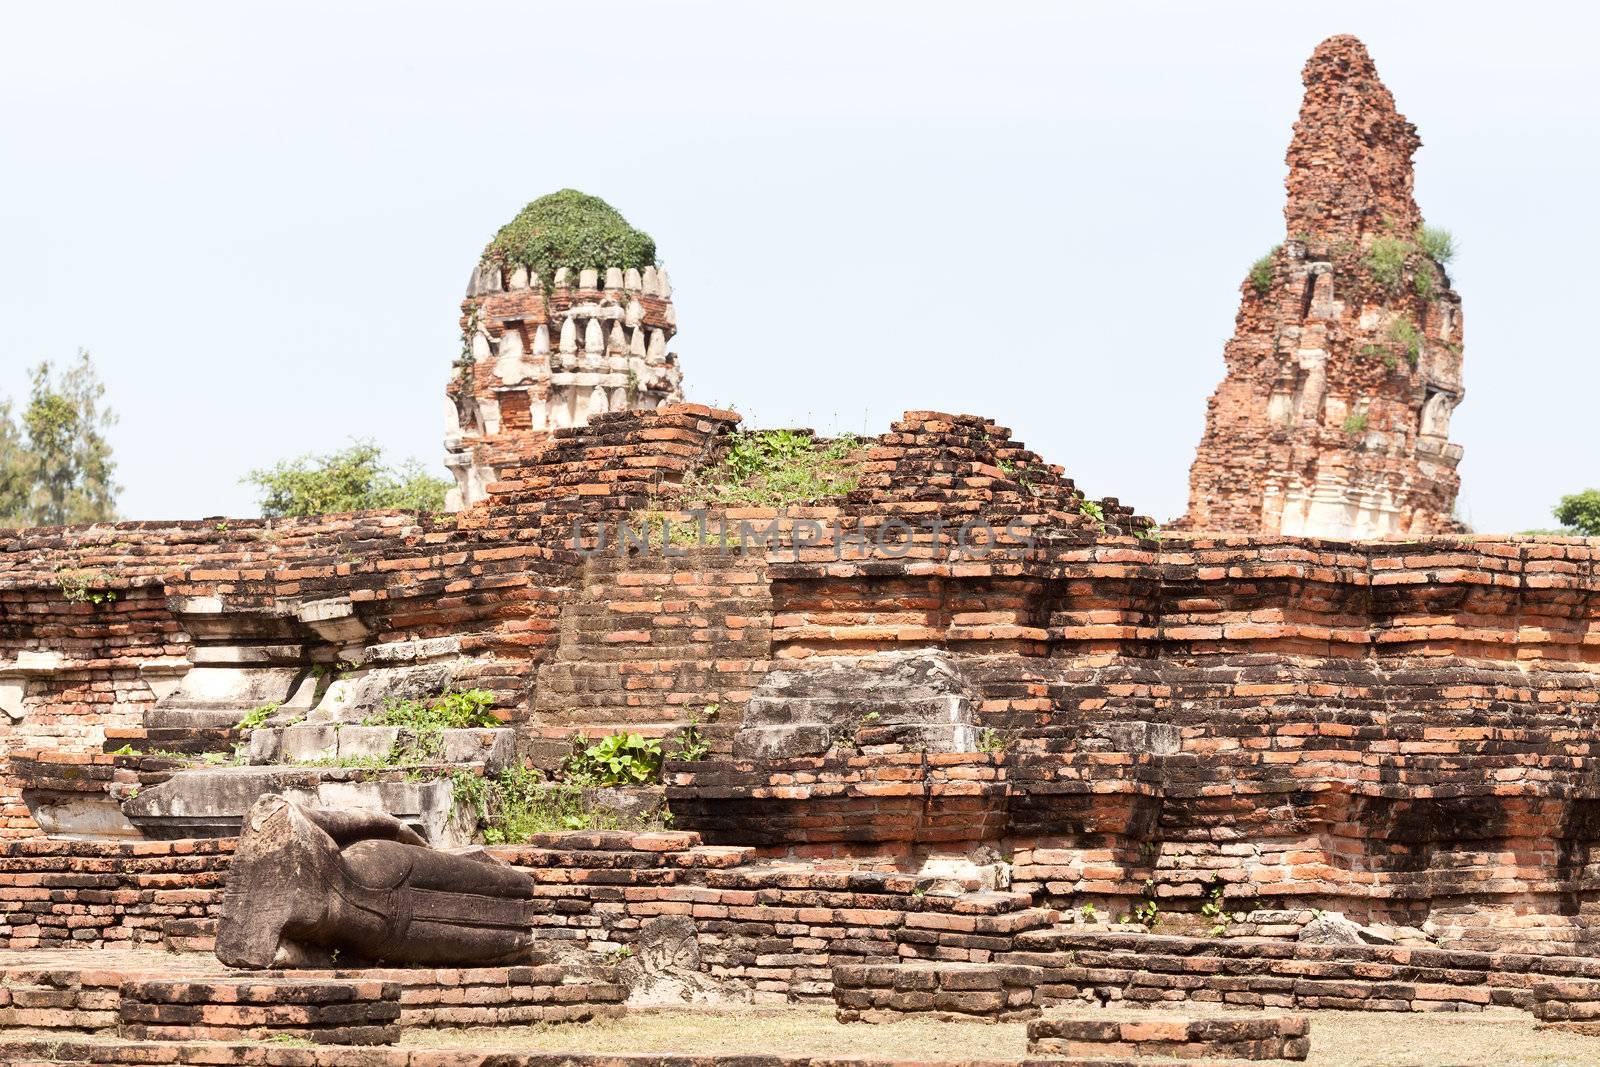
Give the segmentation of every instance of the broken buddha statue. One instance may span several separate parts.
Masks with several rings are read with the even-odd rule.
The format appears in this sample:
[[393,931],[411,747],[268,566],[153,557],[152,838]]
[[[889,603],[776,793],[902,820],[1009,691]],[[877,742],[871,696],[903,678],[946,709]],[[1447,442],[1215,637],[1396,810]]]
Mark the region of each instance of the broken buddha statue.
[[366,811],[338,811],[301,805],[273,793],[260,797],[245,816],[229,876],[216,939],[216,956],[227,966],[246,968],[326,965],[333,958],[431,965],[499,964],[528,960],[533,939],[533,881],[525,874],[481,851],[451,852],[430,848],[421,837],[389,814]]

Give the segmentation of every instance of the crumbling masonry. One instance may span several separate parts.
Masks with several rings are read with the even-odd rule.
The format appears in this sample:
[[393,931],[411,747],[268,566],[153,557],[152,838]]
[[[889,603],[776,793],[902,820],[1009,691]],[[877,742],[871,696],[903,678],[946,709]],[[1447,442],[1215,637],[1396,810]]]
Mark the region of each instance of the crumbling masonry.
[[1462,305],[1444,270],[1415,240],[1423,219],[1412,195],[1412,155],[1421,143],[1412,124],[1399,115],[1363,45],[1343,35],[1320,44],[1304,69],[1305,98],[1288,153],[1286,236],[1244,283],[1235,334],[1226,347],[1227,374],[1208,403],[1205,432],[1191,470],[1189,509],[1177,529],[1345,538],[1416,536],[1453,532],[1461,447],[1447,440],[1451,413],[1462,397]]
[[[1289,239],[1246,291],[1224,383],[1212,401],[1184,531],[1164,534],[1112,497],[1096,501],[990,418],[912,410],[877,437],[839,444],[849,484],[792,506],[710,506],[702,537],[690,508],[742,437],[737,414],[679,401],[669,290],[661,272],[595,267],[546,280],[480,263],[463,311],[469,349],[451,381],[449,438],[464,506],[452,514],[373,512],[302,519],[124,523],[7,532],[0,541],[0,1026],[55,1029],[51,1041],[0,1038],[0,1060],[58,1064],[62,1033],[116,1028],[122,1040],[87,1047],[75,1063],[268,1062],[184,1039],[311,1041],[296,1065],[336,1065],[325,1043],[391,1044],[402,1029],[614,1017],[643,990],[773,1001],[833,1000],[841,1020],[871,1022],[924,1013],[1008,1021],[1072,1007],[1223,1004],[1279,1014],[1219,1024],[1035,1021],[1035,1053],[1306,1054],[1304,1009],[1523,1010],[1562,1024],[1600,1017],[1600,541],[1449,534],[1456,454],[1443,432],[1459,389],[1459,305],[1438,265],[1406,246],[1399,288],[1384,288],[1367,263],[1373,242],[1415,232],[1409,158],[1417,143],[1354,38],[1332,38],[1314,54],[1290,160]],[[338,963],[240,974],[212,957],[240,826],[251,810],[363,810],[413,848],[466,845],[480,829],[466,791],[520,763],[554,770],[578,733],[684,739],[692,727],[703,744],[643,791],[671,806],[670,831],[552,831],[489,847],[541,954],[519,964],[438,971]],[[430,746],[371,715],[385,700],[471,687],[489,692],[498,724],[443,730]],[[1420,331],[1415,367],[1390,331],[1401,320]],[[419,1063],[374,1048],[367,1064]],[[88,972],[70,949],[101,948]]]

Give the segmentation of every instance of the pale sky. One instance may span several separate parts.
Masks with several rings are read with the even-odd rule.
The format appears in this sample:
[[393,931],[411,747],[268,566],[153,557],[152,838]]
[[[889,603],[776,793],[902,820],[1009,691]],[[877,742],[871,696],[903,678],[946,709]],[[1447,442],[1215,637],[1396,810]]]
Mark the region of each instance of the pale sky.
[[1465,448],[1461,511],[1482,532],[1545,526],[1560,494],[1600,483],[1595,424],[1600,375],[1594,326],[1600,109],[1593,54],[1600,16],[1581,3],[778,3],[6,3],[0,13],[0,393],[21,394],[27,365],[90,348],[121,421],[113,434],[127,519],[257,514],[244,471],[369,436],[394,455],[440,465],[442,392],[458,349],[457,310],[471,266],[491,234],[533,197],[569,185],[604,197],[654,238],[675,285],[687,398],[737,407],[751,424],[877,433],[907,408],[991,415],[1096,495],[1113,494],[1163,522],[1183,512],[1189,466],[1250,262],[1282,237],[1283,159],[1300,99],[1299,71],[1317,42],[1337,32],[1361,36],[1403,113],[1420,127],[1416,195],[1429,222],[1452,229],[1461,250],[1450,271],[1465,304],[1465,396],[1451,433]]

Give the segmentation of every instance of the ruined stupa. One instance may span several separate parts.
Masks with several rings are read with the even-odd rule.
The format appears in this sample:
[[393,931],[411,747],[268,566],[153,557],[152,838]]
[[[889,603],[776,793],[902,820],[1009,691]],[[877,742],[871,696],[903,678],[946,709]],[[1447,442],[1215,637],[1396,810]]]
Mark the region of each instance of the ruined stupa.
[[668,275],[657,263],[654,241],[601,199],[568,188],[533,201],[496,234],[473,269],[461,308],[462,349],[446,392],[445,462],[457,479],[447,505],[452,511],[484,499],[488,485],[514,456],[524,456],[553,429],[586,425],[593,416],[613,411],[650,410],[682,398],[677,358],[666,349],[677,328]]
[[1448,234],[1426,228],[1412,194],[1412,155],[1421,144],[1414,126],[1398,113],[1362,42],[1345,34],[1320,43],[1303,70],[1305,96],[1287,156],[1286,238],[1255,265],[1244,283],[1235,332],[1225,349],[1226,375],[1209,401],[1205,431],[1191,470],[1188,513],[1174,526],[1188,530],[1356,538],[1445,534],[1459,529],[1452,517],[1461,447],[1448,441],[1449,416],[1461,399],[1461,306],[1443,266],[1450,256]]

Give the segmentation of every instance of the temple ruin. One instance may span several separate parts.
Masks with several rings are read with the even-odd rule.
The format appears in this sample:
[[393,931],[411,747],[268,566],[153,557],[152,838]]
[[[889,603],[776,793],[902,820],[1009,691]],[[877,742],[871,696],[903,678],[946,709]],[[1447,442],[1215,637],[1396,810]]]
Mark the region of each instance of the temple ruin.
[[1208,403],[1205,430],[1191,470],[1189,509],[1175,529],[1348,539],[1450,533],[1460,529],[1453,516],[1461,448],[1448,440],[1449,417],[1464,395],[1461,374],[1463,328],[1460,297],[1422,239],[1423,217],[1413,198],[1412,155],[1421,144],[1414,126],[1400,115],[1360,40],[1344,35],[1322,42],[1304,68],[1305,97],[1289,150],[1284,237],[1244,282],[1234,335],[1225,348],[1227,373]]
[[913,409],[872,438],[746,428],[738,414],[681,399],[670,286],[645,239],[610,210],[583,215],[614,262],[561,263],[516,229],[472,268],[445,438],[461,506],[448,514],[379,511],[306,518],[127,522],[0,533],[0,1061],[29,1064],[522,1065],[618,1063],[585,1046],[543,1056],[509,1045],[441,1045],[452,1033],[615,1019],[642,1008],[822,1004],[852,1028],[915,1019],[1017,1026],[1014,1054],[1081,1064],[1155,1055],[1298,1060],[1329,1038],[1316,1012],[1474,1013],[1581,1033],[1600,1016],[1600,540],[1459,534],[1448,414],[1460,397],[1460,300],[1417,241],[1410,158],[1417,143],[1354,37],[1318,46],[1290,153],[1288,237],[1247,285],[1180,529],[1164,531],[1116,498],[1091,499],[1066,473],[991,418]]

